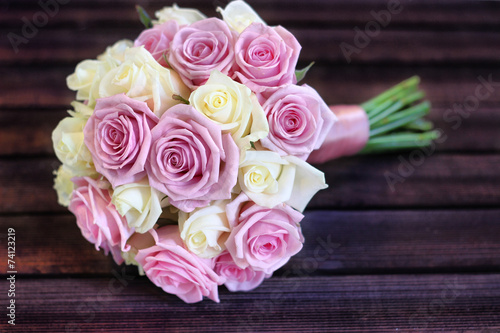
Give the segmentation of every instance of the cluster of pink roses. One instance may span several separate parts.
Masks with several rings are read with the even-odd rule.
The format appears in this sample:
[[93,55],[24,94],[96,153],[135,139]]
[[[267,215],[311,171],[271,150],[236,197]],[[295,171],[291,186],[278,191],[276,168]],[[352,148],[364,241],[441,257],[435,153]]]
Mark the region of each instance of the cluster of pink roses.
[[157,13],[158,20],[153,27],[142,32],[134,42],[119,41],[96,59],[83,61],[68,78],[68,86],[77,92],[77,99],[70,117],[63,119],[53,133],[54,149],[62,163],[55,181],[60,203],[67,206],[75,216],[84,237],[96,247],[112,254],[117,263],[125,262],[137,265],[156,285],[188,302],[199,302],[206,296],[218,302],[218,285],[225,284],[230,291],[253,289],[300,250],[304,241],[299,224],[303,217],[301,213],[314,194],[325,187],[324,175],[305,161],[310,153],[320,147],[336,118],[315,90],[305,85],[298,87],[295,73],[300,46],[294,36],[282,27],[269,27],[244,1],[234,1],[221,11],[224,20],[205,17],[197,10],[168,7]]

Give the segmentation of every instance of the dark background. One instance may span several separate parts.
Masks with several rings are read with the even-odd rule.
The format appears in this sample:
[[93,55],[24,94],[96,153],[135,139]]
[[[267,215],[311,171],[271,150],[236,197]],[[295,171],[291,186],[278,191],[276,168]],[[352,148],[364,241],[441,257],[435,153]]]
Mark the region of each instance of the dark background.
[[[176,297],[163,292],[144,277],[138,277],[135,269],[118,267],[83,238],[72,215],[58,204],[52,186],[52,172],[59,164],[54,155],[50,135],[76,95],[65,86],[65,80],[79,61],[96,57],[107,46],[122,38],[134,39],[142,29],[133,5],[139,3],[151,13],[172,3],[165,1],[136,1],[60,0],[57,11],[14,51],[7,34],[23,35],[23,26],[44,12],[37,0],[1,1],[0,6],[0,217],[0,273],[2,277],[0,300],[0,329],[10,331],[169,331],[255,332],[260,331],[409,331],[500,332],[500,1],[402,1],[386,26],[377,25],[374,14],[389,10],[386,0],[272,0],[248,0],[267,23],[287,27],[303,45],[299,67],[317,61],[304,81],[318,90],[328,104],[360,103],[396,83],[417,73],[422,79],[422,86],[434,107],[429,117],[446,135],[429,150],[346,158],[321,165],[330,187],[313,198],[302,224],[306,240],[304,249],[258,289],[245,293],[231,293],[220,287],[220,305],[208,300],[195,304],[185,304]],[[7,230],[10,226],[16,229],[16,327],[7,326]],[[226,1],[176,1],[180,7],[194,7],[213,17],[216,5],[225,6]],[[357,50],[348,60],[339,47],[348,44]],[[401,177],[391,190],[385,178],[388,173]],[[375,29],[362,41],[366,27]],[[483,80],[498,82],[484,87]]]

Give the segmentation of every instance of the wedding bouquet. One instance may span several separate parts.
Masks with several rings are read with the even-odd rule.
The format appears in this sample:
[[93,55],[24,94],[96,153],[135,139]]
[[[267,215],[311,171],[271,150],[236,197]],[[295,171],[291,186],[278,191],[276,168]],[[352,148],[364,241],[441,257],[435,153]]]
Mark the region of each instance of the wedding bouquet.
[[[328,107],[312,86],[296,84],[308,70],[296,70],[301,46],[293,35],[282,26],[270,27],[244,1],[233,1],[225,9],[217,8],[223,19],[207,18],[197,10],[167,7],[156,13],[157,20],[152,21],[142,8],[138,7],[140,18],[147,28],[134,41],[122,40],[109,47],[94,60],[83,60],[67,79],[68,87],[77,92],[70,116],[63,119],[53,132],[54,151],[62,164],[56,172],[55,185],[59,202],[73,213],[84,237],[98,249],[111,254],[116,262],[136,265],[155,285],[189,303],[201,301],[205,295],[218,303],[218,286],[223,284],[231,291],[247,291],[256,287],[301,250],[304,241],[300,225],[305,207],[316,192],[327,187],[323,173],[308,163],[325,161],[364,150],[368,152],[429,144],[436,134],[427,131],[429,124],[420,119],[430,109],[427,102],[410,106],[423,97],[417,86],[419,80],[413,77],[364,105]],[[395,129],[402,129],[404,134],[394,134]]]

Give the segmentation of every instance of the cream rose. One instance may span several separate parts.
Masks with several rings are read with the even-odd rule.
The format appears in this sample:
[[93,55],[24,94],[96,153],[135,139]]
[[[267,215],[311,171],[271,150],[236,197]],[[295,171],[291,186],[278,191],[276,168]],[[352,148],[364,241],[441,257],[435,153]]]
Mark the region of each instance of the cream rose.
[[166,196],[150,186],[146,178],[143,180],[137,183],[130,183],[116,187],[112,196],[112,201],[120,215],[126,218],[129,227],[135,228],[135,232],[144,233],[153,228],[162,213],[162,207],[167,206],[162,199]]
[[170,20],[174,20],[180,25],[188,25],[195,22],[202,20],[207,17],[199,11],[195,9],[189,8],[180,8],[175,4],[171,7],[165,7],[160,10],[155,12],[157,19],[152,22],[155,24],[161,24]]
[[72,90],[77,91],[77,100],[84,100],[88,101],[88,105],[92,108],[95,104],[95,100],[100,97],[99,94],[99,85],[102,78],[112,69],[118,66],[123,62],[125,50],[134,45],[133,42],[128,40],[122,40],[117,42],[113,45],[107,48],[105,52],[97,57],[97,60],[85,60],[79,63],[76,67],[75,72],[67,77],[67,86]]
[[222,130],[230,134],[240,149],[241,152],[251,148],[251,142],[255,142],[267,136],[269,128],[266,116],[254,93],[247,87],[234,81],[227,76],[218,71],[213,71],[210,76],[209,80],[203,85],[191,93],[189,100],[191,105],[197,110],[216,123],[220,125]]
[[122,93],[126,94],[129,97],[141,101],[146,102],[151,110],[159,117],[169,108],[174,105],[179,104],[179,101],[173,99],[172,95],[180,95],[186,98],[189,96],[190,91],[182,82],[177,73],[161,66],[144,47],[134,47],[126,50],[123,63],[109,71],[102,79],[99,86],[99,97],[107,97]]
[[57,171],[54,171],[54,175],[56,176],[54,180],[54,184],[53,188],[56,190],[58,198],[58,203],[64,207],[68,207],[72,193],[74,188],[74,184],[71,180],[75,175],[70,169],[63,164],[59,167]]
[[104,53],[97,56],[98,60],[114,62],[118,65],[123,62],[125,58],[124,56],[127,49],[133,47],[133,41],[125,39],[116,42],[112,45],[107,47]]
[[55,153],[59,160],[76,176],[89,176],[96,173],[90,152],[84,143],[84,137],[83,130],[86,124],[87,120],[85,117],[67,117],[62,119],[52,133],[52,140]]
[[68,113],[72,116],[78,118],[88,119],[92,114],[94,110],[90,107],[89,106],[79,102],[75,101],[74,100],[71,104],[73,107],[74,111],[72,110],[68,110]]
[[230,200],[220,200],[212,202],[212,204],[206,207],[196,209],[189,214],[179,210],[179,223],[180,235],[186,246],[191,252],[202,258],[212,258],[218,255],[225,250],[225,242],[231,230],[229,224],[226,214],[225,209]]
[[234,30],[240,33],[246,28],[254,22],[266,24],[255,11],[245,1],[237,0],[236,1],[232,1],[223,9],[218,6],[217,10],[222,16],[224,21]]
[[286,156],[282,158],[279,154],[269,151],[247,151],[245,158],[240,165],[238,180],[242,190],[247,196],[257,204],[264,207],[272,208],[281,203],[285,203],[302,212],[316,192],[327,187],[323,173],[310,165],[306,162],[294,156]]

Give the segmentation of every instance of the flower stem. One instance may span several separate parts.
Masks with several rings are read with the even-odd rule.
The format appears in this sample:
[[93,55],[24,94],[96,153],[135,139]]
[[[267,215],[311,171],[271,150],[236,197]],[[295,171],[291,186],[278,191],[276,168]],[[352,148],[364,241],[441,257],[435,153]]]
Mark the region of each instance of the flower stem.
[[377,106],[388,100],[392,98],[400,92],[407,89],[413,89],[417,87],[421,79],[417,76],[414,76],[400,83],[379,95],[360,105],[364,110],[368,113]]
[[378,153],[396,150],[424,147],[430,145],[433,140],[439,138],[439,131],[429,131],[424,133],[399,133],[386,135],[370,139],[364,149],[359,154]]
[[389,89],[381,94],[360,105],[367,113],[370,126],[370,137],[366,146],[360,153],[378,153],[396,150],[416,148],[430,145],[432,141],[439,137],[439,132],[432,130],[433,126],[432,122],[421,119],[429,113],[431,106],[429,101],[422,101],[426,94],[419,90],[420,77],[414,76]]
[[424,116],[429,112],[430,108],[430,104],[427,100],[419,104],[408,108],[397,113],[387,117],[374,124],[370,128],[370,137],[374,137],[398,128],[402,126],[412,122],[418,120]]
[[404,126],[405,129],[419,131],[423,132],[431,130],[433,127],[433,123],[429,121],[422,119],[418,119],[409,123]]

